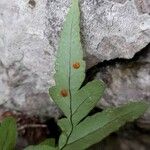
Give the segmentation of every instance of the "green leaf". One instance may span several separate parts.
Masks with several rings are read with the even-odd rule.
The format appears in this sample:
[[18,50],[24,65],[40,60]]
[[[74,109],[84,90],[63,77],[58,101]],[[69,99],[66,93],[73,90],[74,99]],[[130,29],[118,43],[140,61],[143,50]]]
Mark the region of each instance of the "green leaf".
[[83,60],[83,53],[80,40],[80,31],[79,22],[80,15],[78,3],[78,0],[73,0],[72,5],[66,19],[61,36],[59,47],[57,54],[56,67],[56,72],[55,76],[56,86],[51,88],[50,89],[49,91],[50,95],[58,106],[59,106],[66,116],[68,118],[69,118],[73,125],[77,125],[79,121],[85,117],[96,104],[102,95],[104,90],[104,85],[102,82],[98,81],[93,81],[89,83],[84,87],[81,90],[80,88],[85,76],[85,63]]
[[60,150],[64,148],[62,147],[65,147],[67,143],[68,138],[68,134],[67,136],[65,132],[62,132],[62,133],[59,138],[59,148]]
[[0,149],[3,150],[13,150],[15,147],[17,135],[17,128],[15,119],[11,117],[7,117],[7,119],[6,117],[0,125]]
[[71,122],[66,118],[62,118],[64,119],[58,120],[58,124],[57,122],[58,126],[60,126],[61,130],[63,131],[68,135],[71,131],[71,125],[72,127]]
[[63,150],[76,150],[77,147],[79,149],[77,150],[82,150],[87,148],[92,145],[100,141],[111,133],[117,130],[127,122],[132,121],[140,116],[147,110],[148,106],[147,104],[140,102],[135,102],[133,103],[127,104],[121,107],[117,108],[111,108],[106,110],[102,112],[89,117],[82,122],[74,128],[74,130],[71,135],[66,146]]
[[55,147],[55,139],[51,138],[49,139],[47,139],[40,143],[40,145],[45,145]]
[[55,76],[56,86],[51,88],[50,88],[49,92],[51,97],[52,97],[55,102],[69,119],[72,114],[72,105],[73,101],[76,101],[76,99],[73,99],[73,95],[77,92],[81,85],[85,77],[85,63],[83,60],[83,54],[82,47],[80,41],[80,26],[79,28],[80,15],[78,3],[78,0],[72,0],[72,5],[68,14],[66,20],[64,24],[63,30],[61,34],[61,39],[59,44],[59,48],[57,52],[56,68],[56,72]]
[[80,14],[78,0],[73,0],[62,31],[59,46],[57,53],[56,66],[56,72],[55,76],[56,86],[53,87],[49,89],[49,93],[52,98],[59,107],[64,113],[67,118],[68,119],[61,120],[59,124],[63,132],[60,138],[59,143],[59,147],[64,147],[67,142],[68,138],[73,130],[74,126],[76,126],[93,108],[103,94],[104,88],[104,84],[100,81],[96,81],[96,80],[89,83],[80,89],[80,88],[85,77],[85,63],[83,60],[83,52],[80,40]]
[[105,90],[104,86],[105,87],[103,82],[97,80],[93,80],[95,81],[90,82],[84,87],[80,90],[74,95],[74,99],[76,99],[76,101],[73,101],[72,112],[73,113],[72,116],[72,121],[74,125],[74,126],[78,124],[79,122],[80,121],[93,109],[104,93],[104,88]]
[[66,118],[62,118],[64,119],[58,120],[58,124],[60,127],[62,131],[62,133],[59,138],[59,149],[60,149],[65,145],[70,133],[71,133],[72,127],[71,122]]
[[91,117],[84,118],[94,107],[98,101],[102,97],[105,88],[103,82],[99,81],[93,81],[81,88],[82,83],[85,77],[85,63],[83,60],[83,53],[80,40],[80,28],[79,24],[80,20],[80,13],[78,4],[78,0],[72,0],[72,4],[64,24],[63,30],[61,34],[61,38],[58,51],[57,50],[56,69],[55,79],[56,85],[49,89],[49,93],[54,101],[63,112],[66,118],[59,120],[58,124],[62,130],[62,133],[59,139],[59,149],[64,150],[82,150],[88,147],[93,144],[98,142],[108,135],[112,132],[116,130],[122,125],[128,121],[132,121],[143,113],[146,109],[146,105],[142,103],[134,103],[118,108],[109,109],[106,111],[97,114]]
[[58,150],[58,148],[51,147],[46,145],[40,145],[36,146],[30,146],[24,149],[25,150]]

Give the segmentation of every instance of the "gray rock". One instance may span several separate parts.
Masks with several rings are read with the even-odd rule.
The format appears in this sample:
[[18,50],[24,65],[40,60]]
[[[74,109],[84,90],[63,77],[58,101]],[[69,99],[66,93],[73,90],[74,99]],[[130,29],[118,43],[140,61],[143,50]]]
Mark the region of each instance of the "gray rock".
[[30,114],[49,115],[57,117],[58,115],[58,110],[54,104],[49,100],[48,94],[48,90],[49,86],[54,84],[53,76],[55,71],[54,68],[55,55],[54,48],[50,45],[48,40],[45,34],[47,17],[46,8],[46,1],[37,1],[34,4],[33,0],[28,1],[16,0],[10,0],[6,1],[2,0],[0,2],[0,59],[0,104],[5,104],[5,108],[10,108]]
[[[86,51],[88,68],[101,61],[113,59],[118,57],[121,58],[132,58],[134,54],[140,50],[148,44],[150,40],[150,17],[149,13],[150,7],[148,0],[105,0],[98,0],[100,1],[94,0],[80,0],[81,12],[81,30],[82,36],[83,46]],[[60,1],[48,1],[47,5],[48,9],[49,23],[47,29],[47,35],[51,44],[57,49],[59,33],[61,29],[62,25],[70,3],[68,0]]]
[[[84,45],[89,55],[96,56],[100,61],[113,59],[116,58],[132,58],[136,52],[137,52],[150,42],[150,14],[149,16],[150,5],[146,4],[146,2],[149,3],[148,1],[140,0],[140,4],[138,0],[123,0],[125,1],[117,0],[105,0],[95,1],[88,0],[81,3],[82,9],[82,13],[83,21],[82,19],[83,36],[85,40]],[[137,9],[140,7],[144,8],[141,10]]]
[[[47,115],[52,116],[57,118],[60,113],[52,101],[49,101],[48,92],[48,87],[54,85],[53,76],[55,72],[54,65],[57,47],[58,47],[59,35],[60,31],[61,31],[65,16],[67,14],[70,3],[68,0],[1,0],[0,3],[0,81],[0,104],[8,108],[15,109],[15,110],[30,114],[35,114],[43,116]],[[139,2],[138,0],[133,1],[125,0],[82,0],[80,1],[81,11],[81,29],[83,45],[87,52],[86,61],[91,60],[88,63],[88,67],[92,66],[98,62],[105,60],[113,59],[119,57],[130,58],[148,43],[150,38],[150,29],[149,2],[145,0]]]
[[[135,58],[138,60],[133,59],[132,61],[122,61],[122,63],[115,63],[114,65],[110,65],[104,68],[100,69],[100,71],[97,75],[97,79],[101,79],[107,84],[105,94],[102,99],[97,106],[105,108],[109,106],[118,106],[126,103],[132,101],[144,101],[150,103],[150,44],[148,48],[143,50],[143,56],[142,54],[139,58]],[[141,119],[141,124],[143,121],[143,125],[150,124],[150,110],[148,110],[143,119],[145,119],[146,123],[142,120]]]

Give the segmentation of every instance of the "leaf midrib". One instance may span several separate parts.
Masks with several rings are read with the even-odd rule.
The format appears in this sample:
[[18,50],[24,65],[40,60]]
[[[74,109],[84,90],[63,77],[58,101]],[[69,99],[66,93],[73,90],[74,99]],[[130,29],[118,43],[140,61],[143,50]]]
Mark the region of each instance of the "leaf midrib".
[[61,149],[65,148],[65,146],[66,146],[71,135],[73,130],[72,114],[72,99],[71,84],[71,62],[72,58],[71,60],[72,56],[71,54],[72,48],[72,32],[73,22],[73,18],[74,18],[72,14],[71,21],[71,27],[70,36],[69,40],[70,38],[69,42],[70,40],[69,45],[69,87],[68,85],[69,89],[70,101],[70,116],[71,130],[69,135],[68,136],[65,144]]

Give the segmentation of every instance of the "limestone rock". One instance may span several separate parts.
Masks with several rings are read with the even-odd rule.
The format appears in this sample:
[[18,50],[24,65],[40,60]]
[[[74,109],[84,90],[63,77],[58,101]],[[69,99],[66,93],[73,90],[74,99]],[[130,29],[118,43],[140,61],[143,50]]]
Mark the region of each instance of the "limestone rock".
[[[126,103],[132,101],[144,101],[148,103],[150,103],[150,44],[148,48],[147,46],[147,49],[144,49],[142,53],[144,53],[143,55],[139,56],[139,58],[134,59],[131,61],[125,61],[121,63],[114,63],[114,65],[108,66],[102,69],[100,69],[100,71],[97,75],[97,79],[102,79],[106,84],[107,86],[104,97],[103,97],[101,102],[99,102],[98,106],[105,108],[105,107],[112,106],[118,106]],[[143,121],[143,126],[147,124],[148,125],[149,124],[150,126],[150,110],[148,110],[144,117],[145,121],[141,120],[141,124]]]
[[[82,38],[84,50],[86,50],[88,68],[99,62],[104,60],[108,60],[116,58],[133,58],[134,54],[140,50],[148,44],[150,40],[150,2],[147,0],[98,0],[100,1],[94,0],[80,0],[81,12],[81,28]],[[62,26],[70,1],[66,0],[60,1],[48,1],[47,7],[48,5],[49,23],[47,28],[48,30],[47,35],[49,38],[51,44],[55,46],[55,49],[57,49],[58,41],[58,34]]]
[[6,1],[2,0],[0,2],[0,59],[0,104],[3,105],[4,104],[6,108],[11,108],[16,110],[21,111],[27,114],[32,114],[45,115],[58,116],[58,111],[55,105],[49,100],[48,93],[48,87],[54,83],[53,75],[55,71],[54,68],[54,63],[55,59],[54,48],[50,45],[48,40],[45,35],[47,15],[46,12],[46,2],[42,0],[37,1],[29,0],[31,1],[23,0],[10,0]]

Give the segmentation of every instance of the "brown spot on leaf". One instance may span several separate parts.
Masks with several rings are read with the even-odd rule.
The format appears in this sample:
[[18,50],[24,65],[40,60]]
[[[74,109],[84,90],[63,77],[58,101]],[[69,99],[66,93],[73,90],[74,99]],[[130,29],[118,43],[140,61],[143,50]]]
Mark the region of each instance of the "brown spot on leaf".
[[62,89],[60,93],[62,95],[60,96],[67,97],[68,95],[68,91],[66,89]]
[[80,68],[80,64],[81,63],[77,62],[73,64],[73,68],[75,69],[79,69]]
[[28,2],[31,8],[33,8],[37,5],[36,4],[35,0],[29,0],[29,2]]

